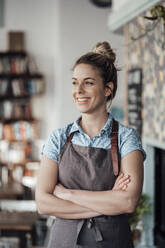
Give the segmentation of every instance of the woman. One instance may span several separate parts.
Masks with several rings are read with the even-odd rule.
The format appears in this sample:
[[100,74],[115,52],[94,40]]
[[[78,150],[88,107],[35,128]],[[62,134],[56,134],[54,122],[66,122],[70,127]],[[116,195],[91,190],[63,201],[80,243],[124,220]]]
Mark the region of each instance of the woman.
[[57,217],[52,228],[48,247],[55,248],[73,248],[77,247],[94,248],[98,247],[109,248],[129,248],[133,247],[127,214],[133,212],[139,200],[142,191],[143,179],[143,161],[145,157],[145,153],[141,145],[140,139],[134,129],[123,125],[115,121],[107,110],[107,103],[113,99],[116,93],[117,87],[117,70],[114,64],[116,57],[108,42],[97,43],[93,51],[80,57],[76,62],[73,68],[72,87],[72,95],[81,116],[77,121],[52,132],[43,148],[40,173],[37,184],[36,191],[36,200],[39,213]]

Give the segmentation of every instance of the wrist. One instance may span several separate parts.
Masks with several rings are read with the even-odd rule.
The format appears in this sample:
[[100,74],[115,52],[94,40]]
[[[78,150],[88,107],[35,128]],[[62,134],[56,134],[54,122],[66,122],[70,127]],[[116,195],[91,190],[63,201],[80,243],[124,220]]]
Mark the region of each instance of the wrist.
[[68,199],[66,199],[73,202],[73,199],[74,191],[75,190],[69,189],[68,195]]

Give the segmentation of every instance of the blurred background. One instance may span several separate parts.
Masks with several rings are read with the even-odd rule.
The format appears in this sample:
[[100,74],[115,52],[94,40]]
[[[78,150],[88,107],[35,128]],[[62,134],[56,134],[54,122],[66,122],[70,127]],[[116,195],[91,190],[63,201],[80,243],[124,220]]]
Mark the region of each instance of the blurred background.
[[164,1],[150,0],[133,1],[129,0],[114,1],[110,0],[7,0],[0,0],[0,247],[14,248],[19,247],[46,247],[49,232],[49,228],[54,220],[45,216],[39,216],[36,211],[34,196],[35,185],[40,163],[41,149],[48,136],[53,130],[77,119],[79,115],[72,100],[71,93],[71,85],[72,67],[76,59],[84,53],[88,52],[98,41],[108,41],[116,53],[116,66],[121,69],[118,73],[118,90],[110,111],[117,120],[136,129],[141,137],[147,156],[145,163],[145,173],[142,202],[131,225],[134,239],[135,247],[165,247],[165,164],[165,86],[164,82],[165,70],[165,6]]

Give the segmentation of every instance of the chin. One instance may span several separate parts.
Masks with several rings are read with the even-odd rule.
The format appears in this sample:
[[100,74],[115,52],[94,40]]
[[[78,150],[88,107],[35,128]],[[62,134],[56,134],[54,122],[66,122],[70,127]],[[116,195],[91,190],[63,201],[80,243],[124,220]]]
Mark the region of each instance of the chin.
[[78,107],[77,106],[77,110],[81,113],[88,113],[90,111],[88,110],[84,108],[85,109]]
[[80,113],[83,114],[91,114],[95,112],[94,110],[88,109],[83,109],[77,108]]
[[89,112],[86,110],[78,109],[78,113],[79,112],[83,114],[84,112],[84,114]]

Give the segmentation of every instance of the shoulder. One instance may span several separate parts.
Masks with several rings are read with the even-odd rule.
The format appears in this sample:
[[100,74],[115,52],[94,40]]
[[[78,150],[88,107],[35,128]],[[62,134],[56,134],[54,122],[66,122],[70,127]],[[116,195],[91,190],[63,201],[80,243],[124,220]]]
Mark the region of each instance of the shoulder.
[[52,132],[48,137],[42,149],[41,155],[42,154],[43,154],[47,156],[47,157],[56,161],[57,163],[59,160],[59,155],[61,151],[61,150],[66,142],[68,136],[69,136],[71,128],[72,128],[73,123],[71,123],[63,127],[57,129],[53,131]]
[[121,139],[123,139],[129,136],[135,135],[136,137],[138,135],[137,131],[133,128],[122,124],[119,122],[119,135]]
[[119,147],[120,153],[122,158],[123,157],[129,153],[135,150],[140,150],[142,153],[145,161],[146,155],[146,154],[142,146],[141,138],[139,134],[134,128],[124,125],[120,123],[119,124]]
[[52,138],[50,139],[61,142],[63,139],[65,142],[70,133],[70,131],[72,127],[73,123],[70,123],[60,128],[53,130],[51,134],[50,134],[48,138]]

